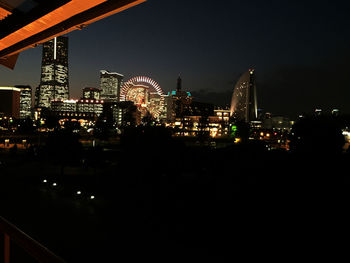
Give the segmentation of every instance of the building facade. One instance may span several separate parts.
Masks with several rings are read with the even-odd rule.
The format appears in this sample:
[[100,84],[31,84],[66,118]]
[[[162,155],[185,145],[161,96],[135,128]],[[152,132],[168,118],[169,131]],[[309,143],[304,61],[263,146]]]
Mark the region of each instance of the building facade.
[[51,102],[51,111],[55,111],[56,112],[60,111],[69,112],[76,112],[77,110],[77,105],[76,107],[77,101],[78,100],[54,100],[52,101]]
[[107,101],[115,102],[119,102],[120,100],[120,92],[124,76],[118,73],[114,72],[110,72],[106,70],[101,70],[100,73],[100,87],[101,91],[100,98]]
[[255,71],[251,69],[243,74],[238,81],[234,88],[231,104],[230,112],[231,116],[237,119],[242,121],[249,122],[257,119],[257,99],[255,79]]
[[51,111],[56,112],[61,112],[80,113],[77,115],[73,115],[79,117],[83,116],[84,117],[83,113],[88,113],[90,114],[85,116],[92,116],[99,117],[103,112],[103,106],[104,102],[103,100],[87,99],[81,99],[79,100],[63,100],[51,101]]
[[100,98],[100,96],[101,90],[97,88],[96,88],[87,87],[83,89],[83,99],[94,99],[99,100]]
[[65,100],[69,99],[69,86],[68,63],[68,37],[60,36],[48,41],[43,44],[42,60],[41,73],[41,79],[39,87],[37,103],[36,107],[45,107],[49,109],[51,100]]
[[16,85],[15,87],[20,89],[20,119],[22,119],[31,118],[32,114],[32,90],[31,86],[25,85]]
[[0,114],[1,116],[10,117],[18,119],[20,116],[20,95],[21,89],[14,87],[0,87]]
[[98,117],[102,115],[104,106],[104,102],[103,100],[93,99],[82,99],[78,101],[76,106],[77,108],[77,112],[82,113],[93,113]]
[[213,116],[206,117],[204,116],[185,116],[182,118],[178,118],[173,122],[172,127],[175,128],[175,136],[196,137],[205,135],[213,138],[226,137],[230,137],[230,133],[229,126],[230,128],[229,121],[223,120],[227,117]]
[[263,128],[269,130],[278,130],[280,131],[285,130],[290,131],[292,127],[293,123],[288,117],[282,116],[271,116],[269,117],[267,119],[267,117],[263,119],[262,126]]
[[192,98],[191,93],[183,90],[182,87],[182,81],[181,77],[178,77],[177,82],[177,86],[176,90],[169,92],[167,98],[166,96],[165,102],[167,114],[167,122],[174,122],[176,118],[181,118],[187,115],[189,115],[188,113],[188,109],[192,103]]
[[123,101],[119,102],[105,102],[104,104],[103,113],[103,117],[108,123],[112,124],[117,127],[133,126],[142,124],[141,123],[141,113],[136,105],[131,101]]

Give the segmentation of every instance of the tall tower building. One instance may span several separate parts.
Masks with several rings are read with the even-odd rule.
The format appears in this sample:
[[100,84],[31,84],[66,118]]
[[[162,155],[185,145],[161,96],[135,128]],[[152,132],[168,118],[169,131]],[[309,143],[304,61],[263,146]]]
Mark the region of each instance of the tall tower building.
[[115,102],[119,102],[120,100],[120,92],[124,76],[118,73],[114,72],[110,72],[106,70],[101,70],[100,73],[100,87],[101,91],[100,98],[109,101]]
[[68,65],[68,37],[59,36],[43,44],[42,60],[41,73],[41,79],[38,93],[38,107],[50,107],[50,102],[53,100],[65,100],[69,99],[69,88]]
[[230,112],[232,116],[240,120],[247,122],[257,119],[257,99],[255,79],[255,73],[253,69],[250,70],[243,74],[238,81],[234,89],[231,103],[231,107]]
[[30,118],[31,117],[32,101],[32,90],[31,86],[27,85],[16,85],[15,87],[20,89],[20,119],[25,119],[29,117]]
[[189,108],[193,101],[191,93],[186,91],[182,89],[182,80],[180,76],[179,76],[177,80],[176,90],[169,92],[165,102],[166,104],[167,118],[166,116],[167,121],[172,122],[177,118],[181,118],[188,112],[187,109]]

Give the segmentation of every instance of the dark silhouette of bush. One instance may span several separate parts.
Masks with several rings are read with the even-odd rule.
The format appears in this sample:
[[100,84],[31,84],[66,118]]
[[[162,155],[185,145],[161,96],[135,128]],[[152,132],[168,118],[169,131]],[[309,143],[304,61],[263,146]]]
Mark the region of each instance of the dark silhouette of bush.
[[341,125],[337,120],[331,117],[323,116],[319,116],[317,117],[312,117],[304,118],[295,123],[293,127],[290,140],[290,148],[292,152],[301,153],[310,153],[318,155],[328,155],[326,156],[342,153],[345,142],[345,138],[342,134]]
[[114,136],[114,131],[112,122],[108,120],[103,118],[99,118],[96,123],[94,130],[94,137],[98,139],[104,140],[108,140],[110,138]]
[[250,132],[250,127],[248,123],[244,121],[237,121],[235,124],[237,127],[236,137],[241,139],[243,143],[244,142],[247,142],[249,138]]
[[19,132],[21,134],[31,134],[33,133],[35,129],[33,124],[34,124],[32,119],[28,117],[26,119],[22,120],[19,121],[18,133]]
[[143,126],[138,127],[133,127],[125,128],[123,133],[121,137],[121,143],[124,149],[130,149],[134,150],[136,148],[142,148],[147,149],[150,151],[155,151],[160,149],[158,148],[163,148],[164,150],[171,149],[167,147],[172,143],[171,131],[165,127]]
[[52,158],[57,162],[64,164],[78,164],[81,157],[82,150],[82,146],[79,140],[79,135],[71,132],[73,131],[63,129],[52,133],[48,136],[46,145],[48,156]]

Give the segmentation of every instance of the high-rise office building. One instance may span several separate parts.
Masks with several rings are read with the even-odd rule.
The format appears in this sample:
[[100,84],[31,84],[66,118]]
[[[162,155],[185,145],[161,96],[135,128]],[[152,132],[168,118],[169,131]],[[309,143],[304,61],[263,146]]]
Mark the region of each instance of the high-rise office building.
[[100,98],[108,101],[115,102],[119,102],[120,100],[120,92],[124,76],[118,73],[114,72],[110,72],[106,70],[101,70],[100,73],[100,87],[101,91]]
[[34,91],[34,107],[39,107],[40,90],[40,85],[36,87]]
[[51,100],[67,100],[69,97],[69,88],[68,65],[68,37],[60,36],[48,41],[43,44],[42,60],[41,73],[41,79],[38,94],[38,102],[37,107],[44,107],[49,108]]
[[176,118],[180,118],[186,115],[190,115],[188,112],[189,106],[193,103],[193,99],[191,93],[182,89],[182,80],[180,76],[179,76],[177,80],[176,90],[169,92],[165,102],[167,110],[167,121],[169,122],[173,122]]
[[252,69],[243,74],[238,81],[234,89],[231,103],[231,107],[230,112],[232,116],[242,121],[249,122],[257,119],[257,99],[255,79],[255,73],[253,69]]
[[1,116],[12,117],[18,119],[20,116],[20,94],[21,90],[19,88],[13,87],[0,87],[0,114]]
[[100,96],[101,90],[97,88],[96,88],[87,87],[83,89],[83,99],[94,99],[99,100],[100,98]]
[[32,90],[31,86],[27,85],[16,85],[15,87],[20,89],[20,119],[25,119],[29,117],[30,118],[31,117],[32,101]]

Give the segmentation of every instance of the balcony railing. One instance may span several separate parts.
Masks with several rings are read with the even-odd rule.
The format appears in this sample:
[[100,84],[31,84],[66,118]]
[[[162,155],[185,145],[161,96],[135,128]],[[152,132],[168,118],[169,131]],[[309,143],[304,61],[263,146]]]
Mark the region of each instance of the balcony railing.
[[4,238],[4,244],[3,251],[4,255],[3,262],[6,263],[10,263],[10,247],[12,243],[16,244],[18,246],[28,253],[28,255],[35,259],[38,263],[65,263],[64,261],[38,242],[33,239],[15,226],[0,216],[0,233]]

